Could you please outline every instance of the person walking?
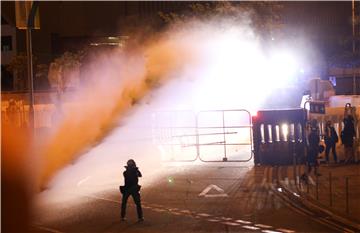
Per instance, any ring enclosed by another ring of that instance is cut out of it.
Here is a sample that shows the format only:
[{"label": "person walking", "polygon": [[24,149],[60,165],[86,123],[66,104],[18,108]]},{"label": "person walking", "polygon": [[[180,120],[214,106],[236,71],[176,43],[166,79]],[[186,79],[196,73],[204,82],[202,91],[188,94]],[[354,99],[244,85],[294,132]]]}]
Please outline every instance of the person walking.
[{"label": "person walking", "polygon": [[327,121],[326,123],[325,134],[324,139],[326,147],[325,152],[326,159],[326,163],[329,163],[329,155],[331,149],[333,155],[334,163],[337,163],[337,156],[336,149],[336,145],[338,141],[338,136],[335,129],[332,125],[331,121]]},{"label": "person walking", "polygon": [[126,170],[123,172],[124,180],[124,186],[120,186],[120,190],[122,194],[121,215],[121,220],[125,222],[126,209],[127,201],[129,197],[131,195],[136,205],[138,220],[139,221],[144,221],[142,209],[141,204],[140,190],[141,186],[139,185],[138,184],[138,178],[143,176],[142,175],[133,159],[131,159],[127,161],[127,166],[125,166]]},{"label": "person walking", "polygon": [[345,154],[345,163],[347,163],[351,161],[353,159],[354,153],[353,149],[354,137],[356,137],[355,127],[354,124],[354,120],[352,116],[350,115],[349,115],[343,119],[344,124],[344,128],[341,133],[341,138],[343,146],[344,144]]},{"label": "person walking", "polygon": [[306,160],[307,158],[307,171],[304,172],[300,178],[306,183],[308,183],[309,177],[310,173],[311,175],[312,168],[314,168],[314,175],[318,176],[322,176],[319,174],[317,170],[318,166],[317,158],[320,151],[320,145],[319,147],[320,140],[319,129],[317,125],[317,122],[314,118],[311,122],[310,127],[310,132],[307,139],[308,139],[307,155]]}]

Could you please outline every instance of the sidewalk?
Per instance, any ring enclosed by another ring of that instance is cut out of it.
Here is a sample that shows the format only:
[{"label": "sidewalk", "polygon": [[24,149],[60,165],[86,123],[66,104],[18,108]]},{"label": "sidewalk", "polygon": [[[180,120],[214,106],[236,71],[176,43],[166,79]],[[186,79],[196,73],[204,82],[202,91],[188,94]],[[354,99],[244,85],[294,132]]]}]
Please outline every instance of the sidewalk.
[{"label": "sidewalk", "polygon": [[[313,175],[310,176],[308,184],[302,182],[296,184],[295,182],[287,182],[283,183],[283,186],[293,192],[299,193],[303,199],[316,209],[330,214],[336,217],[343,222],[356,225],[360,225],[360,164],[352,164],[348,165],[340,164],[332,165],[320,165],[319,171],[321,176],[317,177]],[[287,167],[286,171],[280,172],[279,175],[279,179],[282,180],[289,177],[294,177],[294,171],[293,167]],[[305,168],[306,167],[302,166],[297,168],[297,174],[302,174]]]}]

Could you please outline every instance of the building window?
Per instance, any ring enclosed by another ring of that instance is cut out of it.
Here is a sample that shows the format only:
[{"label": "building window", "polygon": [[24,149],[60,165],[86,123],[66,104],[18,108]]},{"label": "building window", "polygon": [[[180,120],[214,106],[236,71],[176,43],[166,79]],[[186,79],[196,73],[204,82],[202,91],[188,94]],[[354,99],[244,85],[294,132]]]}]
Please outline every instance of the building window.
[{"label": "building window", "polygon": [[10,36],[2,36],[1,39],[1,51],[11,51],[12,49],[12,37]]},{"label": "building window", "polygon": [[1,18],[1,25],[8,25],[8,24],[7,20],[2,17]]}]

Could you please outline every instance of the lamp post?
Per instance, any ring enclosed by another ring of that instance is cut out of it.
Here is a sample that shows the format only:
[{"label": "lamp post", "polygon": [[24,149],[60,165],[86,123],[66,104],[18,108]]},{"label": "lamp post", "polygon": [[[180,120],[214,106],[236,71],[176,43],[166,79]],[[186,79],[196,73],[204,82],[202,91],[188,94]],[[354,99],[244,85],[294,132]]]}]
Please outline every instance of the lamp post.
[{"label": "lamp post", "polygon": [[35,16],[37,11],[38,5],[39,2],[35,1],[32,4],[27,21],[26,37],[27,51],[28,65],[27,63],[28,69],[28,73],[29,93],[29,126],[32,131],[35,127],[34,122],[34,98],[33,71],[32,50],[32,30],[34,27]]},{"label": "lamp post", "polygon": [[[353,56],[355,57],[356,48],[355,41],[355,33],[356,35],[355,28],[355,0],[352,0],[352,37],[353,35],[352,42],[352,48]],[[354,65],[352,65],[353,79],[353,95],[356,95],[356,79]]]}]

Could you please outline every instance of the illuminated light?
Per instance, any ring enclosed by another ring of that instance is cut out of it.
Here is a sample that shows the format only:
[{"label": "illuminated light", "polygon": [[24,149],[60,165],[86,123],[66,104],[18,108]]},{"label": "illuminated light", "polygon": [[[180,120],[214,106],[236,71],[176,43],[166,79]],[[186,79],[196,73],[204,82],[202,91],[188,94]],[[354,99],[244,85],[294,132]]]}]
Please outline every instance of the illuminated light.
[{"label": "illuminated light", "polygon": [[283,188],[281,188],[276,189],[280,192],[284,191],[281,189]]},{"label": "illuminated light", "polygon": [[298,71],[303,74],[305,73],[305,70],[302,68]]},{"label": "illuminated light", "polygon": [[289,133],[289,128],[288,124],[282,124],[281,127],[283,138],[284,141],[287,141]]},{"label": "illuminated light", "polygon": [[275,141],[279,142],[280,140],[280,129],[279,125],[276,125],[275,128]]},{"label": "illuminated light", "polygon": [[174,179],[172,177],[168,177],[167,179],[168,183],[173,183],[174,181]]},{"label": "illuminated light", "polygon": [[115,40],[119,38],[115,37],[111,37],[111,36],[107,38],[110,40]]},{"label": "illuminated light", "polygon": [[250,110],[250,113],[252,117],[256,117],[258,113],[258,111],[256,110]]}]

